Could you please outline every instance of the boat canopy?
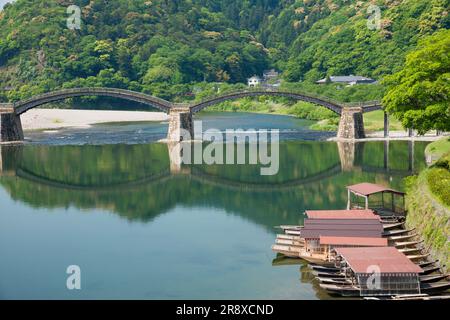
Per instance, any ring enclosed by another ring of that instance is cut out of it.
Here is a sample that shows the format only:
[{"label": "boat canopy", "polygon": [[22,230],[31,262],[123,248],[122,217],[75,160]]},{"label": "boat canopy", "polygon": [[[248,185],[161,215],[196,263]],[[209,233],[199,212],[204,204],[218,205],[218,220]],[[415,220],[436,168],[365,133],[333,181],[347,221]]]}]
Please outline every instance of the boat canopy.
[{"label": "boat canopy", "polygon": [[[348,194],[347,209],[373,209],[381,216],[386,216],[399,214],[404,216],[405,212],[405,193],[380,185],[365,182],[363,183],[347,186]],[[352,194],[359,198],[363,198],[363,203],[359,203],[359,200],[352,201]],[[386,194],[390,195],[390,199],[386,199]],[[372,200],[369,203],[369,198]]]},{"label": "boat canopy", "polygon": [[379,216],[375,215],[372,210],[308,210],[304,212],[309,219],[331,219],[329,220],[336,219],[370,219],[379,220]]},{"label": "boat canopy", "polygon": [[375,194],[384,192],[393,193],[401,195],[405,194],[405,193],[385,187],[384,186],[370,183],[361,183],[355,185],[347,186],[347,189],[354,193],[364,196],[369,196]]},{"label": "boat canopy", "polygon": [[356,274],[372,274],[374,271],[370,268],[376,267],[378,273],[387,273],[391,274],[396,273],[400,274],[405,273],[419,274],[424,270],[415,264],[402,253],[393,247],[362,247],[360,248],[336,248],[336,253],[343,258],[343,259]]},{"label": "boat canopy", "polygon": [[346,246],[353,246],[376,247],[380,247],[387,246],[388,244],[387,238],[360,237],[340,237],[324,236],[320,236],[320,244],[327,245],[337,246],[341,245]]},{"label": "boat canopy", "polygon": [[348,266],[354,275],[361,296],[388,296],[404,294],[420,294],[421,290],[419,278],[419,273],[423,272],[422,268],[416,265],[402,253],[393,247],[359,247],[355,248],[335,248],[337,259],[341,267]]},{"label": "boat canopy", "polygon": [[383,227],[378,217],[375,219],[305,219],[304,223],[304,227],[300,232],[300,236],[305,239],[315,239],[319,240],[321,236],[342,237],[365,237],[380,238],[382,237]]}]

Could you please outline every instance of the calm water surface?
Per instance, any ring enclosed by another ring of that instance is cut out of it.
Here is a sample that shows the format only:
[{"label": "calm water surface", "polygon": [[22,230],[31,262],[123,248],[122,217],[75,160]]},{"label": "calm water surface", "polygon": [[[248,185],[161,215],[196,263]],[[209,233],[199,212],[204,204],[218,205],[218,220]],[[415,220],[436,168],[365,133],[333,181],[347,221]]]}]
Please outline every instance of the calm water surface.
[{"label": "calm water surface", "polygon": [[[104,125],[86,129],[28,133],[25,147],[1,147],[0,213],[0,298],[7,299],[116,299],[324,299],[329,298],[318,286],[302,262],[277,258],[271,250],[277,232],[274,225],[302,223],[301,213],[306,209],[344,208],[346,203],[345,185],[366,181],[387,184],[403,190],[402,178],[423,168],[425,143],[391,142],[388,149],[382,141],[355,145],[353,156],[340,156],[338,143],[319,141],[333,134],[313,132],[307,129],[309,122],[288,117],[238,114],[209,114],[202,116],[205,128],[279,128],[283,131],[280,152],[280,172],[275,176],[260,177],[260,167],[249,165],[184,166],[179,170],[171,169],[168,146],[154,142],[165,136],[166,124],[144,124]],[[66,290],[66,268],[70,265],[80,265],[82,274],[82,289],[77,291]]]}]

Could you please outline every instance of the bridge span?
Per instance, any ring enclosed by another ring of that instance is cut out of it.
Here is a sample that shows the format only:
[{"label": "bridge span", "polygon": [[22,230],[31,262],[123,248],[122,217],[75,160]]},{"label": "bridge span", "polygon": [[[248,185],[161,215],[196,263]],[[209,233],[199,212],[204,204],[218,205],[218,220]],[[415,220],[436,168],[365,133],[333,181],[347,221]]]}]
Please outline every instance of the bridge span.
[{"label": "bridge span", "polygon": [[[20,142],[24,139],[20,116],[29,110],[50,103],[76,97],[89,96],[104,96],[122,99],[140,103],[156,108],[170,115],[167,139],[170,142],[178,142],[184,139],[181,129],[185,130],[193,136],[193,115],[213,105],[223,102],[247,97],[268,96],[284,97],[300,101],[309,102],[326,108],[341,116],[338,133],[339,139],[353,140],[365,138],[363,119],[363,113],[382,109],[381,103],[376,101],[353,104],[340,103],[327,98],[316,96],[312,94],[281,90],[266,90],[261,88],[231,92],[208,98],[202,101],[188,104],[178,104],[143,93],[128,90],[112,88],[74,88],[59,90],[34,96],[28,99],[10,103],[0,103],[0,143]],[[388,127],[388,118],[385,114],[385,127]],[[388,129],[385,129],[385,134],[388,134]]]}]

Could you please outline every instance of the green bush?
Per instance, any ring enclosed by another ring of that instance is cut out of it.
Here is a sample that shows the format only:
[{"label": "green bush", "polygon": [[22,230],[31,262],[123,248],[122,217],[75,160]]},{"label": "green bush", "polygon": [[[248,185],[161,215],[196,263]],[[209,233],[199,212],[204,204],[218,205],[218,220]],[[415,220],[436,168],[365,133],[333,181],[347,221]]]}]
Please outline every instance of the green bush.
[{"label": "green bush", "polygon": [[436,162],[434,166],[440,168],[447,169],[445,170],[450,170],[450,152],[448,153],[442,157]]},{"label": "green bush", "polygon": [[334,113],[334,112],[323,107],[304,102],[299,102],[289,108],[289,114],[293,115],[299,118],[311,120],[321,120],[338,118],[338,115]]},{"label": "green bush", "polygon": [[[443,168],[436,167],[431,169],[427,173],[427,182],[430,190],[436,198],[438,198],[442,203],[448,207],[450,207],[450,170]],[[448,166],[448,161],[447,164]]]}]

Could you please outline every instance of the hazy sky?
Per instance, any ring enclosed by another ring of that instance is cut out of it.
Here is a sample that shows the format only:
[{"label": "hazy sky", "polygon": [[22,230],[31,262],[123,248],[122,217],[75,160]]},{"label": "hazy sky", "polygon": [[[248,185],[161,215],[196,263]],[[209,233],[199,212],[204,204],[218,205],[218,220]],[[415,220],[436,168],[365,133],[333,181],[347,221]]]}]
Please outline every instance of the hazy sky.
[{"label": "hazy sky", "polygon": [[0,0],[0,7],[1,9],[4,5],[5,4],[9,2],[12,2],[14,0]]}]

